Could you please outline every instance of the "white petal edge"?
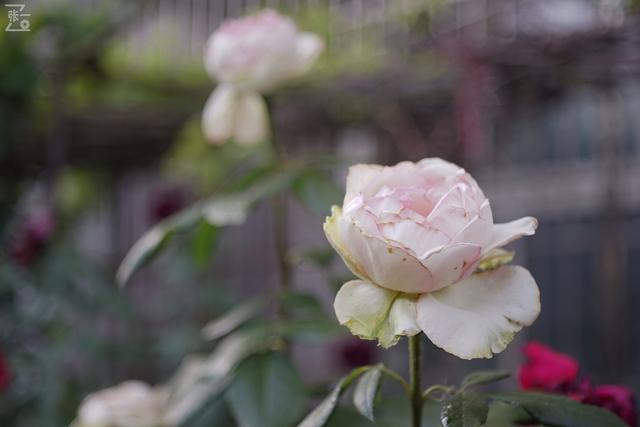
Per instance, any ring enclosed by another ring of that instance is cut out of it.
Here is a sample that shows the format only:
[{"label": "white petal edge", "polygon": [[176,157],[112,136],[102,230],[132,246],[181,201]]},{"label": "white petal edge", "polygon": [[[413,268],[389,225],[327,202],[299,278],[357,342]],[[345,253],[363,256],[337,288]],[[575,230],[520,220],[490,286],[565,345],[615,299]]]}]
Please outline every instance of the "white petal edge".
[{"label": "white petal edge", "polygon": [[488,253],[492,249],[503,246],[519,238],[535,234],[538,224],[537,218],[532,217],[525,217],[506,223],[498,224],[494,224],[494,226],[491,240],[487,247],[485,248],[484,253]]},{"label": "white petal edge", "polygon": [[387,348],[396,344],[401,336],[410,336],[418,334],[420,330],[416,322],[416,307],[414,297],[397,292],[388,290],[362,280],[354,280],[345,283],[337,293],[334,303],[334,308],[339,322],[350,329],[353,334],[361,338],[370,340],[377,339],[380,346]]},{"label": "white petal edge", "polygon": [[439,291],[420,296],[417,303],[417,321],[421,329],[435,345],[452,354],[463,359],[491,358],[493,354],[503,351],[512,340],[516,332],[533,323],[540,312],[539,290],[534,279],[525,268],[517,266],[504,266],[495,270],[474,274],[466,279]]},{"label": "white petal edge", "polygon": [[220,84],[216,88],[207,101],[203,110],[202,119],[202,127],[203,133],[207,142],[213,145],[222,145],[232,138],[235,130],[236,114],[238,95],[237,91],[232,85],[226,84]]},{"label": "white petal edge", "polygon": [[326,236],[330,244],[339,255],[349,270],[355,275],[363,280],[370,281],[366,274],[353,258],[346,248],[342,240],[338,227],[338,219],[341,215],[341,209],[337,206],[332,206],[331,211],[332,215],[330,217],[326,217],[323,227]]},{"label": "white petal edge", "polygon": [[308,32],[302,32],[297,35],[296,44],[296,58],[294,66],[294,76],[299,76],[309,71],[320,55],[323,51],[325,46],[322,38],[315,34]]},{"label": "white petal edge", "polygon": [[238,100],[235,118],[235,122],[234,139],[237,144],[244,146],[252,146],[264,142],[267,138],[270,131],[267,106],[263,98],[260,94],[253,92],[246,92],[241,95]]}]

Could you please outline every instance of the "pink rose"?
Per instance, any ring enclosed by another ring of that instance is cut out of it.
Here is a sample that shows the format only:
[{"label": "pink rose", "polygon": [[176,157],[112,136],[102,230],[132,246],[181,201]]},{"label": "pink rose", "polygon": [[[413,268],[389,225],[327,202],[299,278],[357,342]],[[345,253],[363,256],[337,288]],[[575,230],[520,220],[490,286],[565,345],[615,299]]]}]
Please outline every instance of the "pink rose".
[{"label": "pink rose", "polygon": [[635,403],[634,392],[630,389],[624,386],[616,385],[603,385],[594,388],[587,397],[584,402],[590,404],[609,410],[617,415],[627,424],[631,427],[635,427],[637,423],[636,408]]},{"label": "pink rose", "polygon": [[546,346],[537,342],[530,342],[525,346],[523,350],[527,358],[527,362],[519,367],[519,380],[521,388],[527,390],[531,389],[535,390],[554,391],[564,388],[573,383],[577,380],[579,371],[579,365],[577,361],[571,357],[565,354],[557,352]]},{"label": "pink rose", "polygon": [[323,50],[323,42],[317,35],[299,31],[293,20],[268,9],[256,14],[224,22],[211,36],[205,48],[205,67],[211,78],[221,83],[230,83],[241,89],[263,93],[271,90],[283,83],[302,74],[308,70]]},{"label": "pink rose", "polygon": [[260,94],[271,91],[289,80],[300,76],[309,70],[324,48],[322,40],[315,34],[300,31],[291,19],[271,10],[265,10],[256,14],[238,19],[226,21],[212,34],[206,45],[204,57],[205,67],[211,78],[220,84],[208,100],[203,113],[203,130],[208,141],[213,144],[221,144],[232,138],[239,144],[250,145],[260,142],[265,139],[269,130],[266,106]]},{"label": "pink rose", "polygon": [[[438,346],[462,358],[490,357],[505,348],[516,332],[536,319],[540,309],[538,288],[528,271],[521,267],[500,266],[511,259],[500,247],[520,237],[534,234],[537,224],[535,218],[527,217],[504,224],[494,224],[490,204],[475,180],[460,167],[437,158],[427,158],[417,163],[403,162],[391,167],[375,165],[357,165],[350,168],[343,208],[333,207],[332,215],[325,223],[325,233],[352,272],[362,280],[347,282],[339,291],[334,304],[339,321],[361,338],[378,339],[382,346],[394,345],[401,335],[414,335],[422,331]],[[479,267],[490,271],[477,272]]]}]

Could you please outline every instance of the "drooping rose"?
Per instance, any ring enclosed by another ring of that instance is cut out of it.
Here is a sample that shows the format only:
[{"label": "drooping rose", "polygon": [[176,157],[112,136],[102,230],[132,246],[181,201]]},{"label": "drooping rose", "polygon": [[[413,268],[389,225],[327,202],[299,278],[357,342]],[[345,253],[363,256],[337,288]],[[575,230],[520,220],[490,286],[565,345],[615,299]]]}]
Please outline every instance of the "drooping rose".
[{"label": "drooping rose", "polygon": [[80,406],[76,420],[72,423],[72,427],[165,427],[164,418],[164,412],[167,399],[166,393],[161,389],[153,388],[146,384],[138,381],[126,381],[116,386],[102,390],[87,396]]},{"label": "drooping rose", "polygon": [[594,388],[589,395],[585,398],[584,403],[591,404],[609,410],[617,415],[627,424],[631,427],[637,427],[637,418],[635,400],[633,391],[627,387],[618,385],[603,385]]},{"label": "drooping rose", "polygon": [[269,131],[267,108],[261,94],[271,91],[286,82],[307,72],[324,48],[322,40],[315,34],[299,31],[295,23],[289,18],[267,9],[255,14],[238,19],[226,21],[212,34],[205,47],[205,67],[211,78],[218,82],[218,86],[207,102],[203,114],[203,130],[208,141],[213,144],[221,144],[232,138],[240,145],[252,145],[260,142],[266,138]]},{"label": "drooping rose", "polygon": [[[539,292],[535,281],[526,269],[516,266],[500,266],[510,259],[502,252],[496,257],[496,249],[520,237],[534,234],[537,224],[535,218],[527,217],[504,224],[494,224],[489,202],[473,178],[460,167],[437,158],[427,158],[417,163],[405,162],[389,167],[374,165],[357,165],[350,168],[343,208],[334,206],[324,225],[326,235],[352,272],[360,278],[344,284],[337,294],[334,305],[338,320],[354,334],[366,339],[377,339],[384,348],[395,344],[401,335],[416,335],[422,330],[434,344],[459,357],[467,359],[483,357],[488,358],[506,348],[516,332],[536,319],[540,311]],[[475,272],[485,258],[493,268],[482,267],[487,271]]]},{"label": "drooping rose", "polygon": [[571,385],[576,384],[580,368],[578,362],[573,358],[563,353],[559,353],[540,343],[536,342],[529,342],[523,350],[527,360],[519,369],[519,380],[521,388],[527,390],[539,390],[551,392],[559,392],[562,390],[569,392]]}]

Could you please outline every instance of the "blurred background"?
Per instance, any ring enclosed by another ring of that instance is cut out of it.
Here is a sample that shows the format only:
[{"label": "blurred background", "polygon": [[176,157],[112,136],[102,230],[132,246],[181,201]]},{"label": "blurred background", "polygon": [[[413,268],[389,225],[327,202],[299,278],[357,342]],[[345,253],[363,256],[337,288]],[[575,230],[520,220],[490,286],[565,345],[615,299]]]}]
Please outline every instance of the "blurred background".
[{"label": "blurred background", "polygon": [[[426,380],[451,384],[473,369],[496,367],[514,371],[522,360],[520,346],[529,339],[537,339],[577,358],[595,381],[640,387],[640,242],[640,20],[637,0],[272,0],[22,1],[29,31],[0,31],[0,362],[0,419],[9,426],[67,426],[80,401],[89,392],[133,377],[157,384],[171,375],[186,354],[208,350],[200,328],[244,299],[274,290],[288,273],[294,289],[319,299],[329,313],[337,283],[348,275],[327,244],[321,226],[330,204],[341,200],[347,166],[355,162],[393,163],[438,155],[471,171],[489,197],[498,223],[531,214],[541,221],[537,235],[514,244],[518,262],[529,267],[541,288],[543,309],[537,323],[520,334],[506,352],[488,361],[463,362],[429,345],[425,352]],[[326,50],[310,76],[273,96],[273,124],[285,159],[314,159],[331,180],[312,171],[297,179],[290,194],[257,206],[241,226],[215,227],[202,221],[178,235],[122,289],[116,285],[115,272],[131,245],[155,224],[204,197],[241,184],[243,173],[264,164],[269,155],[268,148],[209,147],[200,132],[200,111],[214,86],[201,65],[204,42],[222,20],[269,6],[294,17],[300,28],[318,33],[326,39]],[[401,347],[385,353],[349,337],[346,330],[328,326],[308,340],[292,345],[294,359],[309,384],[329,383],[348,368],[380,359],[402,371],[406,355]],[[10,6],[0,9],[0,24],[8,29]],[[285,209],[284,235],[273,216]],[[282,234],[287,251],[283,268]]]}]

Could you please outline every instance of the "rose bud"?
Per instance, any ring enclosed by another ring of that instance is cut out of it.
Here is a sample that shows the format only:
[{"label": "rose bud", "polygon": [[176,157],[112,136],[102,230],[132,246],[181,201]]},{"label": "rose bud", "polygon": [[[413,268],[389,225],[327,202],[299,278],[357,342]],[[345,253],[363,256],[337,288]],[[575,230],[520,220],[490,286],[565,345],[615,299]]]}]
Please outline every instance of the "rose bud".
[{"label": "rose bud", "polygon": [[210,144],[222,144],[231,139],[241,145],[254,145],[266,139],[269,129],[267,108],[261,94],[271,91],[286,82],[305,74],[316,60],[324,48],[322,40],[314,33],[300,32],[292,20],[271,10],[265,10],[256,14],[224,22],[211,36],[206,44],[204,58],[206,69],[211,78],[218,82],[218,86],[207,102],[203,114],[203,133]]},{"label": "rose bud", "polygon": [[[461,358],[489,358],[505,349],[516,333],[536,319],[540,311],[539,290],[528,270],[518,266],[503,266],[511,257],[495,257],[495,250],[518,238],[534,234],[538,222],[533,217],[527,217],[503,224],[494,224],[490,205],[477,183],[464,169],[438,158],[427,158],[417,163],[405,162],[389,167],[374,165],[358,165],[350,167],[343,207],[332,207],[332,216],[326,219],[324,229],[328,239],[348,267],[359,279],[345,283],[336,296],[334,306],[339,322],[349,328],[353,334],[365,339],[376,339],[383,348],[393,345],[404,335],[409,336],[424,332],[435,345]],[[481,263],[490,258],[490,268]]]},{"label": "rose bud", "polygon": [[136,381],[126,381],[119,385],[96,392],[87,396],[80,406],[76,420],[72,423],[71,427],[157,427],[165,425],[163,418],[168,395],[161,389],[153,388],[144,383]]}]

